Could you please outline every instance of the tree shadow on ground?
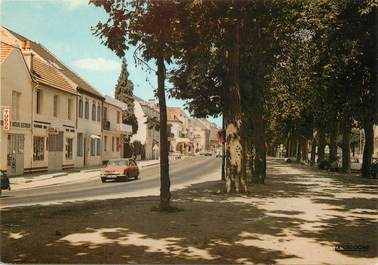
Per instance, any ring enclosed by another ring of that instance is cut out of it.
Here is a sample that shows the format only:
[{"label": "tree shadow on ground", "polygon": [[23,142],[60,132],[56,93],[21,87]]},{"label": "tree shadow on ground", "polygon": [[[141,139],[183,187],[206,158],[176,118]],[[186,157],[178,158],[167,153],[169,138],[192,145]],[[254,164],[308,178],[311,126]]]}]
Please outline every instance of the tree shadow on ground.
[{"label": "tree shadow on ground", "polygon": [[[207,182],[192,185],[182,190],[173,192],[173,204],[185,211],[174,213],[163,213],[150,211],[151,207],[159,203],[156,196],[61,204],[57,205],[10,208],[2,210],[1,239],[1,261],[12,263],[217,263],[262,263],[266,264],[285,263],[307,264],[311,261],[315,263],[366,263],[367,259],[377,257],[377,233],[376,194],[377,182],[362,179],[349,181],[349,177],[336,176],[295,165],[288,166],[274,161],[270,166],[269,174],[266,185],[249,185],[249,195],[223,194],[222,183],[217,181]],[[334,252],[335,245],[344,243],[363,244],[369,245],[369,251]],[[298,170],[291,174],[289,169]]]}]

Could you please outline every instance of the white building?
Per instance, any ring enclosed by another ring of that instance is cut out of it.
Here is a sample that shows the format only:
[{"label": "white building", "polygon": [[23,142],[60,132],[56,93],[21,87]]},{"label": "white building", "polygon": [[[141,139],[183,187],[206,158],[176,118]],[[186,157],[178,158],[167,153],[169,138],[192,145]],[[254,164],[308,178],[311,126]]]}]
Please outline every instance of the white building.
[{"label": "white building", "polygon": [[167,107],[167,122],[170,128],[172,136],[170,140],[170,152],[178,152],[182,154],[189,155],[194,155],[194,146],[193,142],[189,137],[189,126],[188,128],[189,121],[189,117],[181,108],[177,107]]},{"label": "white building", "polygon": [[127,109],[127,104],[115,99],[105,95],[105,99],[103,107],[103,145],[102,158],[103,162],[113,159],[124,157],[123,143],[127,136],[132,135],[132,129],[131,125],[123,124],[122,119],[122,111]]},{"label": "white building", "polygon": [[[33,85],[32,78],[23,56],[20,48],[12,43],[11,45],[6,43],[6,36],[2,30],[1,33],[0,54],[0,71],[1,75],[0,94],[0,170],[6,170],[8,175],[18,175],[24,173],[24,169],[28,169],[32,168],[32,159],[33,157],[32,148],[27,148],[32,146],[32,108],[31,104]],[[8,130],[4,129],[3,111],[9,111],[8,117],[10,121],[10,126]]]},{"label": "white building", "polygon": [[137,133],[132,136],[130,142],[139,141],[144,147],[144,157],[140,157],[143,159],[159,159],[160,153],[160,133],[158,125],[159,125],[159,112],[155,102],[150,101],[150,102],[145,101],[142,99],[134,96],[134,112],[138,122],[138,129]]},{"label": "white building", "polygon": [[102,121],[101,115],[102,111],[103,97],[98,91],[85,81],[76,73],[57,58],[48,50],[40,44],[32,41],[14,32],[7,30],[9,32],[20,42],[24,42],[29,41],[31,50],[33,54],[36,54],[51,66],[63,76],[64,76],[70,85],[75,87],[78,96],[73,104],[76,106],[73,113],[77,119],[74,124],[69,124],[67,128],[68,129],[77,135],[74,137],[76,158],[72,164],[67,165],[67,168],[72,167],[76,167],[100,165],[102,161],[101,156]]},{"label": "white building", "polygon": [[[73,168],[76,158],[75,154],[76,126],[76,99],[77,95],[76,86],[60,71],[59,67],[47,58],[37,48],[37,44],[19,35],[4,28],[0,28],[2,36],[14,44],[21,52],[24,62],[14,65],[15,69],[5,75],[9,78],[18,73],[24,68],[25,62],[32,79],[32,88],[26,87],[30,92],[24,93],[14,90],[13,94],[15,99],[11,104],[14,109],[20,108],[24,111],[28,111],[32,115],[31,122],[32,143],[28,147],[32,148],[32,157],[30,165],[24,165],[24,172],[51,171]],[[11,139],[12,145],[16,142],[24,141],[19,137],[16,136]],[[16,169],[13,173],[18,174],[22,174],[21,170]],[[14,89],[13,87],[5,88],[5,90]],[[13,152],[18,148],[13,148]]]}]

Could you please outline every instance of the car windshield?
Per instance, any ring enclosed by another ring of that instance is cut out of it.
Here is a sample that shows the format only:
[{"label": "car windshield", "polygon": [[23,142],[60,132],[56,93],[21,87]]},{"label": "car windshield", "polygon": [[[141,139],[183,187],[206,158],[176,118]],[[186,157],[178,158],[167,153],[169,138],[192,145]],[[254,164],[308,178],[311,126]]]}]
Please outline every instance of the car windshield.
[{"label": "car windshield", "polygon": [[126,166],[128,165],[128,161],[126,160],[112,160],[108,162],[108,166]]}]

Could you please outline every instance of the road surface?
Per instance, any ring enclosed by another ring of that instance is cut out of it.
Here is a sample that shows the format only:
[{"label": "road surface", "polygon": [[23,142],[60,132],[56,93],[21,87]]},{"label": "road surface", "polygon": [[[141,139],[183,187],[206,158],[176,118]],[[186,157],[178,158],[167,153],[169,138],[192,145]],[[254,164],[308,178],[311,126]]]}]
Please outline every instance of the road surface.
[{"label": "road surface", "polygon": [[[0,200],[0,204],[1,208],[8,207],[43,204],[66,202],[123,197],[131,197],[140,196],[157,195],[160,188],[160,169],[159,165],[154,165],[140,170],[140,175],[138,180],[132,180],[125,182],[114,181],[112,182],[102,183],[98,172],[93,172],[93,179],[86,182],[65,184],[36,188],[25,190],[12,191],[4,193]],[[197,157],[173,161],[170,162],[170,167],[171,189],[179,188],[182,185],[189,185],[210,174],[220,174],[221,158],[197,156]]]}]

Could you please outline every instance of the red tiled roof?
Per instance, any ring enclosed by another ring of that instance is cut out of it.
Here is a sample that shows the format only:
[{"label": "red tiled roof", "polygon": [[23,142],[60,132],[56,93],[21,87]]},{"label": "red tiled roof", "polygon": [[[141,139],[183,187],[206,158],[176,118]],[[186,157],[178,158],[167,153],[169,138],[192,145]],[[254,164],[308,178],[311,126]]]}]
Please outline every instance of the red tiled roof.
[{"label": "red tiled roof", "polygon": [[3,63],[8,56],[10,55],[14,48],[13,46],[6,44],[7,43],[0,42],[0,63]]},{"label": "red tiled roof", "polygon": [[12,35],[21,41],[25,41],[30,40],[30,47],[32,51],[33,51],[43,58],[43,59],[56,65],[60,68],[59,71],[68,78],[78,85],[78,88],[86,92],[99,98],[104,99],[104,97],[94,88],[84,80],[76,73],[59,60],[48,50],[40,44],[28,39],[25,37],[6,28]]},{"label": "red tiled roof", "polygon": [[75,86],[74,88],[59,72],[55,67],[40,59],[33,56],[32,69],[32,73],[34,78],[38,81],[45,84],[64,91],[69,93],[76,94]]}]

